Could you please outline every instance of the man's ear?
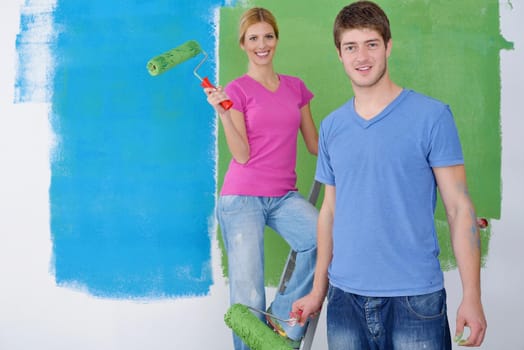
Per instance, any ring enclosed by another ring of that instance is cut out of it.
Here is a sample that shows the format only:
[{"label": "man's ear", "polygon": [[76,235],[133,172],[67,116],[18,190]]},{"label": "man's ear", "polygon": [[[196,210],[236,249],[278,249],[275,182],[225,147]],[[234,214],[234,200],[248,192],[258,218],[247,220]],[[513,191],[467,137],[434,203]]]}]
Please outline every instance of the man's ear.
[{"label": "man's ear", "polygon": [[392,49],[393,42],[391,38],[390,38],[386,45],[386,51],[387,57],[389,57],[391,53]]}]

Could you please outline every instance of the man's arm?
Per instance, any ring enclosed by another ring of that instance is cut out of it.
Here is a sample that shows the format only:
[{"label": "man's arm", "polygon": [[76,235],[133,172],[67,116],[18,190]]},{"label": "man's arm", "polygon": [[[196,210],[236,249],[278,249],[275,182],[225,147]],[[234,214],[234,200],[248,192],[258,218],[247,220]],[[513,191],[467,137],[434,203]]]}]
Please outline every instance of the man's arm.
[{"label": "man's arm", "polygon": [[440,194],[445,208],[451,235],[451,241],[462,283],[463,297],[457,313],[455,339],[460,339],[465,326],[469,327],[471,332],[468,338],[460,341],[458,345],[471,346],[480,346],[484,338],[487,325],[483,310],[481,299],[480,274],[480,264],[481,244],[476,215],[467,187],[464,165],[433,168]]},{"label": "man's arm", "polygon": [[293,303],[292,312],[296,315],[301,315],[299,322],[302,326],[307,321],[308,317],[315,316],[319,313],[328,290],[328,268],[331,262],[333,245],[332,234],[335,204],[335,186],[325,185],[324,197],[319,214],[317,226],[317,260],[312,291],[307,295]]}]

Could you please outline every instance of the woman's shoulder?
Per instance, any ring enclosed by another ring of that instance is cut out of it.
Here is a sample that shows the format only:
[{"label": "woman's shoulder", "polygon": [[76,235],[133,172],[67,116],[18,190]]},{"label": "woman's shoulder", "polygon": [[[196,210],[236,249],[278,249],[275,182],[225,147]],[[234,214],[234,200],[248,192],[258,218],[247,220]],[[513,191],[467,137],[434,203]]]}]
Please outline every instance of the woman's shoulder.
[{"label": "woman's shoulder", "polygon": [[253,88],[249,77],[247,74],[238,77],[228,83],[225,87],[226,92],[230,97],[235,96],[239,97],[242,96],[249,95],[249,93]]},{"label": "woman's shoulder", "polygon": [[281,81],[286,81],[297,84],[303,84],[303,80],[299,77],[285,74],[281,74],[279,73],[278,75]]},{"label": "woman's shoulder", "polygon": [[226,86],[241,86],[246,84],[247,81],[248,83],[249,78],[246,73],[243,75],[238,77],[229,82]]},{"label": "woman's shoulder", "polygon": [[309,90],[305,83],[300,77],[289,75],[282,74],[278,74],[279,76],[280,82],[296,91],[304,91]]}]

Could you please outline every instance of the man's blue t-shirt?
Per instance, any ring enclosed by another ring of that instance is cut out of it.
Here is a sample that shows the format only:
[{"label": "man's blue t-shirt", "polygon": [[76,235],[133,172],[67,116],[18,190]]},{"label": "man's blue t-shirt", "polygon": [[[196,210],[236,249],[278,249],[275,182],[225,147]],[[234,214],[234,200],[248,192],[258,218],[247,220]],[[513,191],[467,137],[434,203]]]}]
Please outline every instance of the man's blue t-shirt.
[{"label": "man's blue t-shirt", "polygon": [[406,89],[380,113],[368,121],[356,114],[353,98],[333,112],[321,122],[319,152],[315,179],[321,182],[336,187],[336,201],[333,231],[333,257],[329,270],[330,283],[344,291],[367,296],[400,296],[430,293],[443,288],[443,276],[438,258],[439,248],[434,222],[434,214],[436,202],[436,182],[431,168],[463,164],[463,155],[456,127],[449,107],[441,102],[413,91]]}]

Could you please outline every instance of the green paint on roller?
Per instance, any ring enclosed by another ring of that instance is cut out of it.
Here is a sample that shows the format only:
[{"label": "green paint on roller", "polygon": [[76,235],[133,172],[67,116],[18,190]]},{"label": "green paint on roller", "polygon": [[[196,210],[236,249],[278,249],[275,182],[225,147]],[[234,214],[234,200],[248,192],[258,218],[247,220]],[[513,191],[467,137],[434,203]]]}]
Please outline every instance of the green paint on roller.
[{"label": "green paint on roller", "polygon": [[249,346],[253,350],[288,350],[293,349],[286,343],[285,339],[280,336],[272,330],[251,312],[245,305],[239,304],[233,304],[228,310],[225,315],[224,318],[225,323],[233,330],[235,334],[241,338],[245,344]]},{"label": "green paint on roller", "polygon": [[156,76],[189,59],[193,57],[202,52],[200,45],[195,40],[191,40],[177,47],[155,57],[149,60],[146,67],[148,71],[152,76]]}]

